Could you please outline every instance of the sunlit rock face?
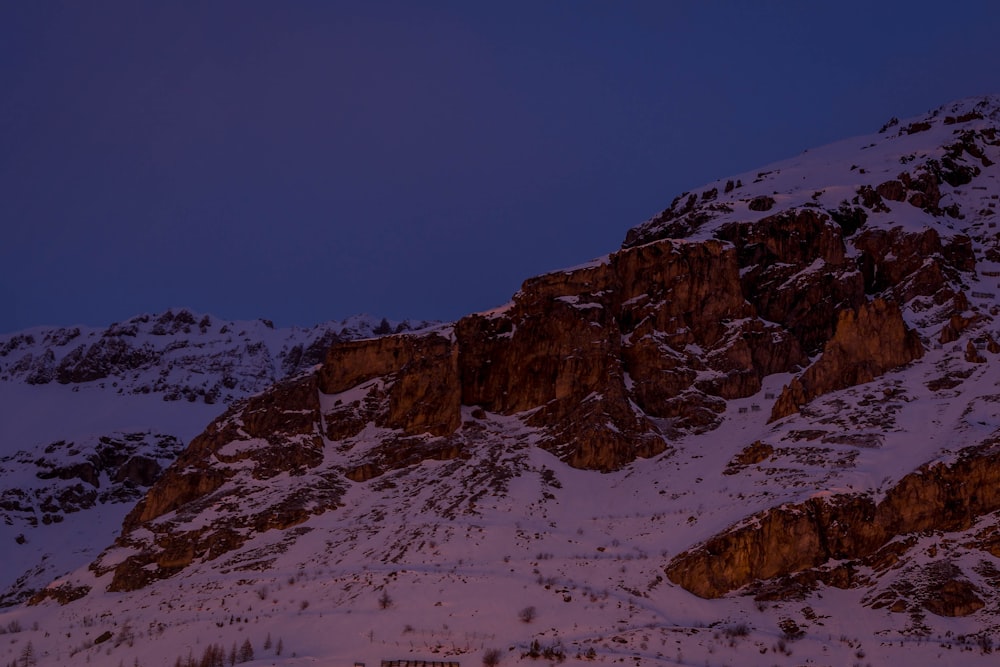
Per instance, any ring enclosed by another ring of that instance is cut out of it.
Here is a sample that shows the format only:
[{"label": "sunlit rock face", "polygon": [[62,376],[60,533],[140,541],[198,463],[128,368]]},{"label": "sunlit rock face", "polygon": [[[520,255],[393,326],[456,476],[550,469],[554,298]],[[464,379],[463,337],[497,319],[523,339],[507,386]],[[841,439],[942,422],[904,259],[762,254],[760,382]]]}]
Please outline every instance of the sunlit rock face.
[{"label": "sunlit rock face", "polygon": [[[759,585],[766,580],[780,580],[781,593],[794,595],[819,580],[841,588],[868,582],[858,572],[884,562],[887,554],[880,551],[896,538],[909,534],[961,531],[972,527],[977,519],[1000,508],[1000,441],[964,450],[955,463],[924,466],[898,481],[879,502],[867,494],[845,494],[811,499],[803,503],[769,509],[754,516],[673,559],[666,569],[668,578],[700,597],[713,598],[756,584],[770,595],[776,591]],[[961,607],[950,610],[943,604],[931,610],[942,615],[960,615]],[[888,549],[894,565],[905,550],[894,544]],[[995,542],[981,541],[973,545],[985,551],[995,547]]]},{"label": "sunlit rock face", "polygon": [[822,356],[786,387],[772,409],[772,420],[792,414],[802,405],[819,396],[835,390],[869,382],[888,371],[920,358],[923,354],[923,347],[916,332],[907,328],[897,305],[877,299],[854,310],[840,310],[834,336],[825,345]]}]

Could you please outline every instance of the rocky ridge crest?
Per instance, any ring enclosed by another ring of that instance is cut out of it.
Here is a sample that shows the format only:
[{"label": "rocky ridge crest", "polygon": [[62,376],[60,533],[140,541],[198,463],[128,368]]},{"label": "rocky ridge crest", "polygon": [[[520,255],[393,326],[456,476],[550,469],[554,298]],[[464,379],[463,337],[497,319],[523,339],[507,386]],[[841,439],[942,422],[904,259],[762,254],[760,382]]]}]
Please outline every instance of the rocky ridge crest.
[{"label": "rocky ridge crest", "polygon": [[430,323],[421,321],[388,322],[363,315],[304,328],[276,328],[269,320],[229,321],[183,309],[171,309],[162,313],[140,315],[102,329],[83,327],[40,327],[0,337],[0,381],[34,384],[84,385],[123,394],[160,394],[164,400],[227,404],[263,390],[286,377],[294,376],[320,363],[328,348],[336,342],[421,329]]}]

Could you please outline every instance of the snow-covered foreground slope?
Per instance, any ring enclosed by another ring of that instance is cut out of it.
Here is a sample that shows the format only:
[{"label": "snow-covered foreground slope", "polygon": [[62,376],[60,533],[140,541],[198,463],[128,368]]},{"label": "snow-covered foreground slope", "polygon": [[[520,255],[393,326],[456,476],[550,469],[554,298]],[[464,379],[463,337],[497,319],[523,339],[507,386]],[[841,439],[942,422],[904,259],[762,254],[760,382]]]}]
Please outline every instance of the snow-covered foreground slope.
[{"label": "snow-covered foreground slope", "polygon": [[[928,429],[950,434],[953,449],[973,440],[986,418],[998,423],[996,405],[970,399],[997,393],[996,380],[982,368],[963,387],[965,399],[984,408],[972,418],[923,387],[927,370],[914,368],[837,395],[837,405],[817,406],[814,418],[796,417],[778,426],[765,424],[766,415],[751,408],[760,397],[731,402],[723,425],[710,438],[691,437],[675,443],[673,452],[611,474],[573,470],[533,445],[533,434],[516,419],[486,415],[482,442],[468,460],[434,461],[347,488],[340,510],[320,515],[290,530],[264,532],[238,550],[132,594],[97,593],[61,608],[53,603],[10,611],[2,619],[26,628],[7,649],[11,660],[29,642],[45,654],[42,664],[170,664],[191,653],[197,660],[210,643],[229,648],[250,638],[260,665],[376,664],[383,659],[453,659],[476,665],[487,649],[500,648],[504,664],[532,664],[531,643],[566,654],[566,664],[677,664],[714,665],[885,664],[894,660],[916,665],[989,664],[996,658],[982,649],[999,627],[994,604],[971,620],[903,614],[863,607],[864,591],[828,589],[803,601],[758,602],[748,596],[705,601],[664,580],[664,568],[671,557],[755,509],[846,489],[883,488],[910,470],[908,462],[938,457],[936,443],[920,442]],[[883,407],[894,414],[893,428],[871,427],[850,430],[882,439],[877,449],[815,439],[803,447],[801,432],[822,429],[836,436],[855,419],[871,419],[865,403],[889,391]],[[726,465],[749,443],[761,439],[786,445],[772,460],[737,474],[725,475]],[[922,554],[955,546],[969,536],[921,536]],[[271,481],[275,495],[300,481],[286,476]],[[114,638],[96,646],[87,646],[106,631]],[[763,391],[775,392],[785,378],[776,377]],[[273,648],[280,638],[284,651],[277,657]]]},{"label": "snow-covered foreground slope", "polygon": [[[40,664],[211,665],[218,646],[226,664],[334,665],[402,659],[511,664],[816,665],[990,665],[1000,622],[1000,535],[992,473],[1000,443],[1000,300],[1000,239],[995,224],[1000,100],[965,100],[873,135],[815,150],[782,164],[708,186],[631,232],[622,253],[527,282],[512,305],[416,336],[338,347],[323,368],[261,394],[207,428],[125,520],[126,531],[87,566],[54,580],[42,602],[0,613],[0,627],[17,629],[0,646],[0,660],[13,662],[30,650]],[[783,511],[827,540],[817,561],[772,563],[755,545],[809,544],[799,524],[775,520]],[[886,526],[878,505],[900,497],[933,516]],[[709,585],[695,595],[682,567],[706,552]],[[757,538],[741,553],[726,539],[743,530]],[[621,282],[649,278],[650,291],[634,297]],[[952,473],[971,460],[986,463],[959,480]],[[836,511],[852,502],[874,508],[869,515]],[[712,321],[723,291],[730,300],[722,322]],[[751,582],[727,589],[722,570]],[[891,347],[900,340],[913,348],[904,357]]]}]

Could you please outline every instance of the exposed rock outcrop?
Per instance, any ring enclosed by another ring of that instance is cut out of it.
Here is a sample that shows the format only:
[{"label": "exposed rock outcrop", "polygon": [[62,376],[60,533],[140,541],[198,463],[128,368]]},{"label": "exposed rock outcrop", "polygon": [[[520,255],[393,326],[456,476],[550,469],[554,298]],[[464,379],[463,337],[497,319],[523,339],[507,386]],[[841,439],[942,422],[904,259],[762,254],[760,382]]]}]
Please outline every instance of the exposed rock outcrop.
[{"label": "exposed rock outcrop", "polygon": [[975,267],[975,259],[966,236],[957,236],[945,242],[933,228],[913,233],[897,227],[892,229],[866,229],[853,238],[853,244],[860,252],[859,265],[867,293],[882,294],[900,303],[907,303],[917,297],[930,297],[932,302],[939,305],[955,298],[956,294],[952,286],[957,280],[960,271],[969,271]]},{"label": "exposed rock outcrop", "polygon": [[798,209],[778,213],[751,224],[731,223],[720,228],[716,236],[734,244],[737,249],[744,297],[755,306],[759,315],[767,320],[779,323],[795,336],[803,350],[814,353],[831,337],[840,309],[859,307],[865,300],[863,283],[852,262],[847,259],[842,228],[831,220],[827,214],[810,209]]},{"label": "exposed rock outcrop", "polygon": [[785,387],[772,409],[771,420],[775,420],[798,411],[798,406],[831,391],[869,382],[888,371],[920,358],[923,354],[923,347],[917,334],[906,327],[898,306],[877,298],[856,311],[846,310],[840,311],[835,334],[825,347],[822,356],[802,374]]},{"label": "exposed rock outcrop", "polygon": [[[418,336],[395,336],[345,343],[331,348],[319,373],[319,390],[326,394],[338,394],[374,378],[384,378],[383,384],[387,386],[388,409],[374,418],[376,425],[402,429],[405,434],[427,433],[433,435],[446,435],[455,431],[460,422],[461,391],[458,372],[458,348],[449,338],[435,334]],[[327,413],[327,423],[336,422],[335,413]]]},{"label": "exposed rock outcrop", "polygon": [[[740,292],[735,252],[718,242],[692,244],[664,241],[612,254],[607,261],[573,271],[553,273],[526,282],[511,307],[498,314],[467,316],[456,325],[464,403],[507,414],[536,410],[528,422],[551,431],[541,444],[576,466],[604,470],[616,469],[638,456],[649,456],[665,450],[665,442],[646,416],[674,419],[676,427],[700,428],[713,423],[722,406],[717,396],[747,395],[757,389],[765,369],[755,365],[753,340],[747,342],[729,322],[754,315]],[[699,371],[715,371],[715,379],[697,383]],[[772,360],[769,356],[759,364],[764,367]]]},{"label": "exposed rock outcrop", "polygon": [[0,493],[0,519],[9,525],[20,523],[31,526],[61,522],[69,514],[89,509],[100,504],[135,502],[160,478],[164,466],[184,450],[182,443],[172,436],[152,433],[116,433],[73,441],[61,440],[33,450],[20,451],[11,456],[0,457],[0,465],[7,469],[17,465],[33,472],[32,484],[2,489]]},{"label": "exposed rock outcrop", "polygon": [[[323,460],[324,441],[318,432],[320,414],[316,375],[310,375],[279,385],[230,409],[194,440],[123,521],[123,535],[116,545],[132,553],[119,562],[105,566],[101,558],[91,566],[97,574],[115,570],[109,590],[133,590],[178,571],[197,558],[210,560],[239,546],[258,531],[294,526],[314,514],[336,506],[343,489],[339,480],[322,477],[259,508],[242,507],[238,499],[252,491],[253,483],[262,484],[279,475],[303,476]],[[213,519],[194,528],[186,527],[186,519],[213,505]],[[129,533],[145,526],[150,537],[135,537]],[[249,472],[248,478],[234,484],[229,480]]]},{"label": "exposed rock outcrop", "polygon": [[939,616],[952,617],[962,617],[970,615],[983,608],[985,604],[975,586],[970,582],[956,575],[927,587],[924,592],[922,603],[927,610]]},{"label": "exposed rock outcrop", "polygon": [[[899,480],[879,503],[867,494],[819,496],[800,504],[784,505],[756,514],[738,525],[675,557],[666,568],[668,578],[696,595],[707,598],[719,597],[759,581],[793,575],[832,561],[858,560],[871,556],[897,536],[928,531],[955,531],[970,528],[977,518],[1000,509],[1000,448],[997,441],[962,451],[956,462],[926,465]],[[831,584],[851,585],[850,578],[826,577]],[[850,571],[848,563],[840,569]]]},{"label": "exposed rock outcrop", "polygon": [[325,394],[338,395],[364,385],[365,389],[325,410],[326,436],[335,439],[352,436],[369,423],[411,434],[449,435],[458,427],[459,405],[478,406],[501,415],[528,413],[526,422],[547,432],[540,444],[576,467],[613,471],[640,456],[651,456],[666,450],[666,442],[648,417],[671,419],[675,428],[699,430],[713,426],[727,399],[757,392],[763,375],[785,370],[805,359],[794,336],[774,325],[761,322],[743,296],[737,252],[719,241],[691,244],[666,240],[615,253],[606,260],[578,269],[548,274],[526,281],[510,306],[498,312],[468,316],[455,324],[452,335],[404,336],[342,344],[332,348],[320,373],[319,387]]}]

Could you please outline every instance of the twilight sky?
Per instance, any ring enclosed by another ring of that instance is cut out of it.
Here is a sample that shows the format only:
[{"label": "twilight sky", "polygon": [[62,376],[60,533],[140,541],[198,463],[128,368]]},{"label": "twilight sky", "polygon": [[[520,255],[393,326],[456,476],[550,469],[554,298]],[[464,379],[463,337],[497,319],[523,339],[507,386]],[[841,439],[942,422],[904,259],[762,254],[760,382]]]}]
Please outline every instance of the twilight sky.
[{"label": "twilight sky", "polygon": [[356,314],[449,320],[507,302],[523,279],[616,250],[628,229],[666,207],[679,192],[836,140],[875,131],[892,116],[912,116],[959,97],[1000,92],[1000,2],[764,2],[529,0],[477,1],[114,1],[46,2],[0,4],[0,334],[40,324],[105,324],[179,305],[233,319],[271,318],[279,325],[306,325]]}]

